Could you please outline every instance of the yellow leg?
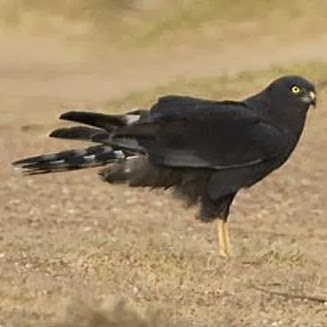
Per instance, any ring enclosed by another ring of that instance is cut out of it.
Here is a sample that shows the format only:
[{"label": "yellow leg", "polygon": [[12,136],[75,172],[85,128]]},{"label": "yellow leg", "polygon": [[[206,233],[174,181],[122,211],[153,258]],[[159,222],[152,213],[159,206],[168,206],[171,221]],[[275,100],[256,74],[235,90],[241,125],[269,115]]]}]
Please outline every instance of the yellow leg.
[{"label": "yellow leg", "polygon": [[230,257],[232,254],[232,249],[230,236],[229,231],[229,227],[227,222],[225,222],[224,226],[225,226],[224,230],[225,234],[225,238],[227,247],[227,251]]},{"label": "yellow leg", "polygon": [[229,234],[228,225],[226,221],[222,219],[219,219],[218,222],[218,234],[219,248],[219,252],[220,256],[225,257],[229,257],[231,253],[231,243]]}]

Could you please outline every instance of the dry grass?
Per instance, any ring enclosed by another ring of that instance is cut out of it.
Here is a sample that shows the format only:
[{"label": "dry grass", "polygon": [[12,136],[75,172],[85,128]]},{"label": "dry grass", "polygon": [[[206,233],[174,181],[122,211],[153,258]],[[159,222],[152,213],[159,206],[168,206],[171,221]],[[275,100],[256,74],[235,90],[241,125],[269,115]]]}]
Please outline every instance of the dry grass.
[{"label": "dry grass", "polygon": [[[178,46],[182,38],[186,46],[190,40],[196,41],[200,45],[204,42],[223,42],[227,37],[248,36],[255,37],[265,32],[267,37],[277,36],[286,42],[300,38],[312,36],[314,32],[319,32],[324,24],[327,5],[325,1],[313,0],[309,2],[304,0],[290,1],[286,2],[282,0],[270,1],[263,1],[249,0],[243,1],[213,0],[160,1],[152,0],[70,0],[66,1],[14,0],[10,1],[0,0],[0,24],[3,28],[7,27],[16,29],[21,33],[32,33],[38,35],[45,35],[60,36],[70,42],[90,40],[106,42],[112,46],[135,47],[145,47],[171,44]],[[308,23],[311,27],[308,34]],[[310,20],[314,14],[316,19]]]},{"label": "dry grass", "polygon": [[[326,325],[326,307],[324,301],[327,297],[326,192],[327,178],[326,155],[327,89],[320,87],[318,109],[310,113],[305,132],[296,152],[287,165],[252,189],[241,192],[232,210],[231,221],[234,255],[228,262],[216,256],[216,231],[212,224],[206,225],[194,220],[194,209],[185,209],[181,203],[172,200],[169,192],[127,189],[123,186],[110,186],[99,181],[94,170],[47,176],[23,178],[11,171],[10,162],[20,157],[80,145],[46,139],[45,134],[60,123],[54,120],[58,113],[72,107],[105,107],[112,111],[120,112],[136,105],[147,106],[160,94],[180,93],[217,98],[239,98],[255,91],[280,74],[301,73],[316,81],[326,80],[327,72],[323,41],[326,30],[324,16],[326,1],[262,2],[252,10],[253,1],[243,2],[236,1],[223,12],[216,9],[225,1],[207,1],[200,10],[193,10],[179,2],[179,10],[153,6],[126,16],[127,21],[133,23],[115,31],[117,42],[109,43],[119,55],[104,54],[104,61],[81,58],[86,52],[81,48],[72,49],[73,37],[55,47],[52,42],[61,27],[64,35],[89,33],[90,24],[98,20],[85,17],[80,21],[62,14],[62,2],[79,7],[80,1],[52,2],[51,12],[56,12],[57,26],[46,19],[43,26],[37,18],[51,9],[39,7],[21,14],[22,20],[15,25],[21,34],[8,34],[1,53],[0,128],[0,217],[0,326],[50,325],[59,321],[56,326],[195,326],[258,327],[267,326],[318,327]],[[151,45],[151,51],[140,50],[118,51],[116,45]],[[44,37],[28,38],[24,33],[44,33]],[[93,41],[87,43],[92,55],[97,51]],[[140,22],[138,15],[152,17],[145,22]],[[24,1],[11,1],[12,6],[19,4],[24,8]],[[42,5],[43,1],[30,1],[31,5]],[[120,32],[129,30],[134,29],[127,37]],[[288,64],[295,57],[299,64]],[[201,2],[192,1],[196,9]],[[80,26],[75,30],[67,30],[72,26]],[[272,49],[282,49],[277,55]],[[271,69],[270,63],[280,64]],[[313,35],[318,37],[313,46]],[[179,43],[177,50],[171,45]],[[293,17],[291,26],[287,21]],[[108,47],[101,44],[98,49]]]},{"label": "dry grass", "polygon": [[[6,326],[8,321],[21,326],[22,321],[46,322],[56,320],[70,298],[93,298],[100,304],[113,297],[127,301],[132,311],[121,306],[98,310],[78,304],[68,311],[62,326],[128,326],[132,320],[142,326],[160,326],[187,322],[187,326],[277,326],[325,326],[325,304],[311,298],[326,298],[327,276],[325,235],[327,231],[324,227],[326,169],[325,152],[321,150],[327,140],[323,129],[327,116],[323,109],[311,114],[303,141],[289,164],[259,185],[239,195],[232,212],[231,223],[235,257],[229,261],[219,259],[216,254],[216,235],[211,225],[204,225],[194,220],[194,209],[186,209],[164,192],[150,192],[146,190],[129,190],[123,186],[110,187],[95,179],[95,170],[20,179],[2,171],[2,178],[6,186],[0,189],[0,194],[3,205],[1,223],[1,272],[0,291],[2,296],[1,323]],[[47,123],[41,129],[27,128],[0,129],[1,134],[14,140],[8,155],[15,158],[31,153],[48,151],[50,142],[55,148],[60,146],[40,136],[53,125],[53,118],[43,115]],[[214,82],[222,93],[235,97],[255,87],[249,84],[255,79],[257,85],[263,85],[280,70],[273,69],[262,73],[240,75],[234,79],[225,77]],[[211,79],[191,82],[187,89],[200,94],[213,83]],[[310,74],[317,80],[324,78],[325,65],[301,65],[304,70],[313,67]],[[156,314],[139,314],[147,308],[158,308],[165,316],[157,320]],[[320,89],[320,109],[326,102],[325,89]],[[127,97],[119,102],[128,106],[131,98]],[[142,92],[139,99],[135,93],[132,97],[137,102],[144,97]]]},{"label": "dry grass", "polygon": [[134,309],[132,309],[123,301],[113,304],[104,306],[100,309],[99,306],[87,304],[79,300],[68,307],[65,317],[58,323],[51,324],[51,327],[165,327],[170,327],[177,326],[181,327],[186,325],[179,323],[178,325],[173,323],[159,311],[148,311],[142,315]]}]

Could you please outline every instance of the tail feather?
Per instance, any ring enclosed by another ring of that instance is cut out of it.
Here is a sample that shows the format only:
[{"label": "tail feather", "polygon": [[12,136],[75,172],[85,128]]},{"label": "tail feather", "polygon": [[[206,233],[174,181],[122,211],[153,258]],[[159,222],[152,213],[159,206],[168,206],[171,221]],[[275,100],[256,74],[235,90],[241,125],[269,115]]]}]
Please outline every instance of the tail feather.
[{"label": "tail feather", "polygon": [[81,169],[91,167],[101,166],[119,161],[128,157],[144,153],[144,149],[133,139],[129,136],[125,139],[122,134],[114,140],[111,138],[114,132],[131,126],[140,121],[148,121],[149,110],[133,110],[123,115],[111,115],[82,111],[71,111],[61,114],[60,119],[81,123],[93,127],[83,126],[74,126],[56,129],[50,133],[50,137],[66,139],[89,141],[101,144],[96,146],[80,149],[66,151],[36,156],[19,160],[12,164],[22,170],[24,174],[31,175]]},{"label": "tail feather", "polygon": [[125,114],[119,115],[114,115],[83,111],[72,111],[66,112],[60,115],[59,119],[75,122],[81,123],[87,125],[93,126],[98,128],[102,128],[108,131],[111,131],[121,127],[127,126],[135,123],[136,122],[143,121],[147,120],[149,115],[149,111],[144,109],[136,109],[138,110],[133,110]]},{"label": "tail feather", "polygon": [[95,146],[84,149],[78,149],[37,156],[24,159],[14,162],[13,165],[22,169],[25,174],[30,175],[41,174],[53,172],[58,172],[81,169],[85,168],[101,166],[114,162],[120,159],[124,159],[127,155],[123,151],[115,149],[109,146],[99,145],[100,146]]},{"label": "tail feather", "polygon": [[104,129],[110,131],[117,128],[125,126],[127,123],[126,119],[126,115],[114,115],[95,113],[91,112],[77,111],[70,111],[62,114],[59,118],[63,120],[71,121],[93,126]]},{"label": "tail feather", "polygon": [[105,140],[109,138],[109,133],[106,131],[101,129],[88,127],[84,126],[71,126],[73,127],[61,128],[56,129],[49,134],[50,137],[56,138],[76,140],[90,141],[93,142],[105,143]]}]

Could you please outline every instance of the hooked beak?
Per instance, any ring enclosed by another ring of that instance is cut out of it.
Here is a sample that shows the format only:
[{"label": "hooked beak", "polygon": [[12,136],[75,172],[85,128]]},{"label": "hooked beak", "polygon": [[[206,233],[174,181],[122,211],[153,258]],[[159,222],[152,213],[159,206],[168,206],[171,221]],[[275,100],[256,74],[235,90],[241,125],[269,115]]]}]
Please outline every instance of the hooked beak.
[{"label": "hooked beak", "polygon": [[316,93],[314,91],[310,91],[306,93],[302,98],[302,99],[304,102],[314,106],[315,108],[316,106]]}]

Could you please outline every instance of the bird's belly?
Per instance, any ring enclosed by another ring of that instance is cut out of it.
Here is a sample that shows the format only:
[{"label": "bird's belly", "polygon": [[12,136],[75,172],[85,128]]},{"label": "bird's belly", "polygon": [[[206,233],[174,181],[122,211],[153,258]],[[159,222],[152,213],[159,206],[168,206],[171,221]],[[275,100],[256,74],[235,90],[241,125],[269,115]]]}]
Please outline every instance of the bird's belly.
[{"label": "bird's belly", "polygon": [[242,188],[246,188],[250,187],[258,182],[268,175],[273,171],[279,167],[288,159],[284,157],[273,160],[265,161],[255,165],[251,166],[225,170],[223,171],[218,171],[212,174],[208,182],[207,189],[209,193],[213,198],[217,198],[231,193],[236,192]]}]

